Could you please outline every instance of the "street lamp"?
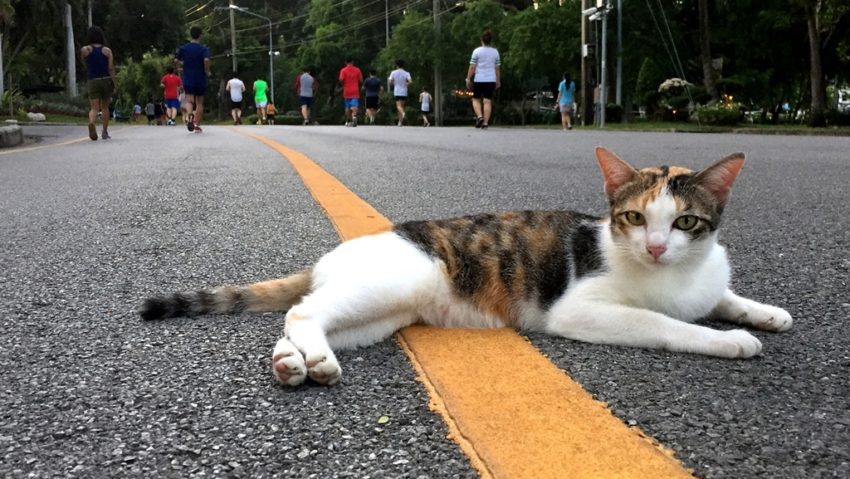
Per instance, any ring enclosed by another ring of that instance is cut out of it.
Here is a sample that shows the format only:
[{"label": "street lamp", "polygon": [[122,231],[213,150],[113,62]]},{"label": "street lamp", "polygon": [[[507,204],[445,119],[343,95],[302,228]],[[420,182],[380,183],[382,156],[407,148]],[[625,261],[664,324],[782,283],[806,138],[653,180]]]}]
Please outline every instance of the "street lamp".
[{"label": "street lamp", "polygon": [[269,18],[233,4],[229,4],[229,9],[235,10],[247,14],[266,20],[269,24],[269,72],[270,84],[271,102],[274,103],[274,80],[273,61],[274,57],[273,50],[272,23],[271,19]]},{"label": "street lamp", "polygon": [[609,12],[612,10],[611,0],[605,0],[604,6],[594,7],[583,10],[582,15],[588,18],[590,22],[602,20],[602,47],[600,63],[601,67],[599,89],[599,102],[600,106],[598,118],[598,123],[600,127],[605,127],[605,112],[607,100],[605,91],[607,87],[606,83],[607,29],[607,20]]}]

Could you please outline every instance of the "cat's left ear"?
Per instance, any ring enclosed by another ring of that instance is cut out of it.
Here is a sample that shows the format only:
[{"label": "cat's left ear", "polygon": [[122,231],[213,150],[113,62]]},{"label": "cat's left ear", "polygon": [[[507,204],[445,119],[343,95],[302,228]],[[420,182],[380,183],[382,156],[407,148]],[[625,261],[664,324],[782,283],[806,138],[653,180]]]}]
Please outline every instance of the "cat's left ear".
[{"label": "cat's left ear", "polygon": [[741,169],[745,160],[745,153],[738,152],[730,155],[724,158],[713,165],[700,172],[695,176],[694,181],[701,185],[711,193],[721,205],[725,204],[731,192],[731,188]]},{"label": "cat's left ear", "polygon": [[634,168],[612,152],[602,147],[597,147],[595,151],[598,163],[603,175],[605,192],[609,199],[612,199],[614,194],[619,188],[633,179],[637,172]]}]

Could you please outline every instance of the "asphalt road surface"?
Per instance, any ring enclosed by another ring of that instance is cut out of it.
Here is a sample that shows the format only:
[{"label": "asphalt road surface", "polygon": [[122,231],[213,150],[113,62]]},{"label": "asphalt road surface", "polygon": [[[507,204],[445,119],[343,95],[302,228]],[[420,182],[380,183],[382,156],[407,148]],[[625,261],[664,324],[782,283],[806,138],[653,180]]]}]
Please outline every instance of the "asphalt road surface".
[{"label": "asphalt road surface", "polygon": [[[248,282],[283,276],[308,266],[339,241],[335,231],[287,162],[271,149],[226,127],[209,127],[200,136],[170,127],[113,128],[111,141],[63,143],[86,135],[83,127],[42,127],[25,132],[48,137],[50,147],[18,153],[0,152],[0,477],[244,477],[465,478],[478,476],[455,444],[448,440],[441,418],[428,410],[428,397],[395,341],[340,355],[345,375],[336,387],[311,386],[290,390],[275,385],[270,372],[270,352],[283,324],[279,314],[247,314],[141,323],[135,311],[145,296],[169,291]],[[722,241],[728,246],[734,271],[733,287],[742,295],[788,309],[796,323],[787,334],[753,332],[765,345],[760,358],[741,361],[587,344],[533,334],[531,342],[624,421],[661,441],[701,478],[805,478],[850,476],[850,293],[848,287],[850,144],[849,138],[500,129],[385,127],[252,127],[245,127],[306,154],[393,221],[451,216],[496,210],[569,208],[599,214],[606,209],[592,147],[605,145],[636,166],[671,164],[700,168],[736,150],[749,155],[725,214]]]}]

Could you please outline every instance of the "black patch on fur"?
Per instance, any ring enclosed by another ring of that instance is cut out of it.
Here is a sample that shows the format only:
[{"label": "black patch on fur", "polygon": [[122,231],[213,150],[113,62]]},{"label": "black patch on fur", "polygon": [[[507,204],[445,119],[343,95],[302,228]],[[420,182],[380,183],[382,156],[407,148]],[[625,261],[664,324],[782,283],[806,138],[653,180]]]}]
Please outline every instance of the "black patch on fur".
[{"label": "black patch on fur", "polygon": [[201,290],[196,292],[197,298],[196,307],[198,315],[199,314],[207,313],[213,310],[215,305],[215,295],[210,291],[205,290]]},{"label": "black patch on fur", "polygon": [[411,221],[394,226],[395,231],[404,237],[424,251],[433,255],[432,241],[429,233],[428,222],[424,221]]},{"label": "black patch on fur", "polygon": [[170,296],[156,297],[147,299],[143,304],[139,312],[143,320],[152,320],[191,315],[190,307],[192,302],[185,294],[178,293]]},{"label": "black patch on fur", "polygon": [[691,181],[693,178],[693,174],[682,174],[671,177],[668,181],[668,191],[672,194],[680,196],[686,196],[694,187]]},{"label": "black patch on fur", "polygon": [[167,298],[159,297],[146,299],[138,312],[143,320],[156,320],[165,318],[168,310],[168,303]]},{"label": "black patch on fur", "polygon": [[569,280],[569,266],[566,252],[563,248],[559,248],[556,252],[555,250],[540,267],[540,275],[537,287],[539,294],[541,306],[545,309],[552,305],[566,290]]},{"label": "black patch on fur", "polygon": [[233,291],[230,303],[226,313],[231,314],[236,314],[244,312],[247,308],[247,300],[245,290],[241,288],[238,288]]},{"label": "black patch on fur", "polygon": [[581,278],[586,275],[598,271],[602,268],[603,264],[598,242],[598,228],[594,225],[585,223],[577,226],[571,240],[572,257],[574,262],[576,278]]}]

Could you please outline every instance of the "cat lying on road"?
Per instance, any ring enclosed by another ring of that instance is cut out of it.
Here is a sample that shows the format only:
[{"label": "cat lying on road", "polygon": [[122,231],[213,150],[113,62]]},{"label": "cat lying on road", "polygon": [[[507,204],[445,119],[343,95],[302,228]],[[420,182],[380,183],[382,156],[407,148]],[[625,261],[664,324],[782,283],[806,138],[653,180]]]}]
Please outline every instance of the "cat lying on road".
[{"label": "cat lying on road", "polygon": [[725,249],[717,243],[718,226],[733,183],[745,161],[742,153],[732,154],[698,173],[678,166],[635,169],[605,148],[595,150],[611,211],[606,216],[596,217],[569,211],[523,211],[476,215],[446,220],[408,222],[396,225],[392,230],[344,242],[321,258],[312,269],[284,278],[242,286],[196,291],[146,299],[139,313],[146,320],[211,313],[233,314],[245,311],[286,311],[284,335],[273,350],[272,371],[279,382],[296,387],[309,378],[323,384],[335,384],[342,372],[333,350],[371,345],[416,322],[445,327],[490,328],[509,326],[593,343],[662,349],[728,358],[749,358],[761,352],[761,342],[744,329],[721,331],[690,323],[707,316],[764,330],[783,331],[791,327],[792,317],[782,309],[743,298],[729,290],[730,270]]}]

